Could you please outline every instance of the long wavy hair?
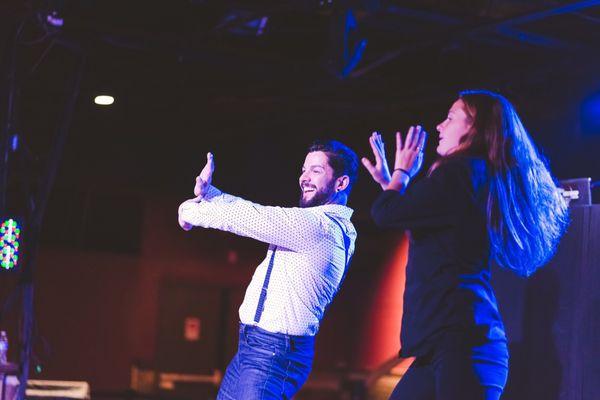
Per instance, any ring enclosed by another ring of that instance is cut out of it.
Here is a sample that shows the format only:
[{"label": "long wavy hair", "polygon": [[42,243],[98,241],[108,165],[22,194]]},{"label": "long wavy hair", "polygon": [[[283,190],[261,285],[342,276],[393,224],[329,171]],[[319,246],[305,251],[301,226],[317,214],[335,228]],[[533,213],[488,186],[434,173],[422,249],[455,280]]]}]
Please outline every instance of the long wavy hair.
[{"label": "long wavy hair", "polygon": [[472,125],[470,129],[450,155],[444,157],[434,164],[434,168],[451,158],[462,156],[472,156],[485,158],[487,166],[488,192],[486,208],[487,214],[487,228],[490,241],[492,258],[501,266],[512,270],[520,276],[529,276],[546,263],[554,254],[558,243],[568,224],[569,219],[567,203],[558,192],[557,187],[545,160],[539,153],[511,103],[504,96],[485,90],[468,90],[460,93],[459,97],[464,104],[466,113]]}]

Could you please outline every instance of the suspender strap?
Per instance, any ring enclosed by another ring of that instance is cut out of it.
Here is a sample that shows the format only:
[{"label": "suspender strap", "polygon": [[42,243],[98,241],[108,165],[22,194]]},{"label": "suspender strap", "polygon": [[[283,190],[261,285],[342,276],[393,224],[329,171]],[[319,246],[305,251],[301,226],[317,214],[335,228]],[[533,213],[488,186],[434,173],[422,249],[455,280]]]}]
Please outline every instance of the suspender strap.
[{"label": "suspender strap", "polygon": [[344,241],[345,253],[345,268],[346,270],[348,266],[350,261],[348,255],[350,248],[351,240],[345,233],[345,231],[341,223],[336,219],[327,214],[326,214],[328,217],[340,227],[343,237]]},{"label": "suspender strap", "polygon": [[[274,246],[267,271],[265,277],[255,315],[254,322],[257,323],[260,321],[264,308],[264,304],[266,300],[270,278],[274,263],[274,257],[277,247],[278,246]],[[340,286],[345,277],[350,260],[349,259],[350,242],[351,242],[350,238],[345,234],[345,231],[340,222],[334,218],[326,214],[329,218],[339,226],[343,235],[345,251],[345,266],[343,275],[340,284]]]},{"label": "suspender strap", "polygon": [[273,268],[274,261],[274,257],[277,247],[276,245],[273,249],[268,268],[265,277],[256,311],[254,319],[254,322],[259,323],[264,308],[264,304],[266,299],[271,273]]}]

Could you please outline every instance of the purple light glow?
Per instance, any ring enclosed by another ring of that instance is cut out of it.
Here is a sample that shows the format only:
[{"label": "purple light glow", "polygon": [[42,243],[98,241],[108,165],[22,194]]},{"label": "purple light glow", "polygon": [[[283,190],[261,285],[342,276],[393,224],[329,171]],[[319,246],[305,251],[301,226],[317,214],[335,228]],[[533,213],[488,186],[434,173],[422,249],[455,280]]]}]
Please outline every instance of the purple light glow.
[{"label": "purple light glow", "polygon": [[62,27],[64,24],[64,20],[58,16],[58,12],[54,11],[47,15],[46,20],[50,25],[57,27]]}]

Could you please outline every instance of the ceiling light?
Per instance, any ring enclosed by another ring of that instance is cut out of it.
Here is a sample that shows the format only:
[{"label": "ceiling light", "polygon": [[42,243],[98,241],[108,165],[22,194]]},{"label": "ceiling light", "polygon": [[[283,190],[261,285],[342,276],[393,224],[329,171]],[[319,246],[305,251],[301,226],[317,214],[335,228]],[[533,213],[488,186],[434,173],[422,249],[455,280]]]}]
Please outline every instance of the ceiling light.
[{"label": "ceiling light", "polygon": [[114,99],[112,96],[106,95],[99,95],[94,98],[94,103],[98,105],[110,105],[114,103]]}]

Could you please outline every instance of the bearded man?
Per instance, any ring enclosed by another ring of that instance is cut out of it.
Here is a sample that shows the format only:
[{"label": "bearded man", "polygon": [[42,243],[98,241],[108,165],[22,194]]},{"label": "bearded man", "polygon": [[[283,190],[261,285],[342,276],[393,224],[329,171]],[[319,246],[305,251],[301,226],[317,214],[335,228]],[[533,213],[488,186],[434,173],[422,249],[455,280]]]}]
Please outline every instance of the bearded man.
[{"label": "bearded man", "polygon": [[357,176],[358,158],[352,150],[340,142],[332,141],[315,142],[309,147],[299,179],[300,193],[300,207],[289,208],[260,205],[222,192],[211,185],[214,163],[212,154],[208,153],[206,165],[196,180],[194,191],[196,198],[185,201],[179,208],[179,224],[185,231],[194,227],[213,228],[252,238],[270,244],[266,256],[256,269],[239,310],[240,325],[238,351],[228,366],[219,390],[217,400],[289,399],[301,388],[310,373],[314,354],[314,339],[327,306],[331,303],[342,282],[354,250],[356,231],[350,220],[353,210],[346,206],[350,192]]}]

